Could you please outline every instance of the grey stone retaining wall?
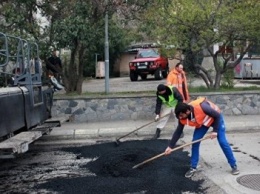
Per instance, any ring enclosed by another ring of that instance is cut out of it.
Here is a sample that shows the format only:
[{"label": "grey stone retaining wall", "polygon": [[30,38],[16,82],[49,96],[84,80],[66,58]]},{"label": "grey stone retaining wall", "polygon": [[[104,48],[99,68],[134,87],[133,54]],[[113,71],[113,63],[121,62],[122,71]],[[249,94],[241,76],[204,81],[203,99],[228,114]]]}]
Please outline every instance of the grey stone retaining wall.
[{"label": "grey stone retaining wall", "polygon": [[[140,96],[138,97],[121,97],[99,98],[64,98],[54,99],[54,104],[52,110],[52,116],[62,116],[65,114],[71,114],[74,121],[79,122],[113,121],[114,120],[135,120],[150,119],[154,117],[154,113],[156,100],[156,96]],[[248,91],[244,92],[222,93],[210,93],[192,94],[190,98],[195,99],[200,96],[204,96],[219,106],[224,114],[225,115],[260,115],[260,95],[258,91]]]}]

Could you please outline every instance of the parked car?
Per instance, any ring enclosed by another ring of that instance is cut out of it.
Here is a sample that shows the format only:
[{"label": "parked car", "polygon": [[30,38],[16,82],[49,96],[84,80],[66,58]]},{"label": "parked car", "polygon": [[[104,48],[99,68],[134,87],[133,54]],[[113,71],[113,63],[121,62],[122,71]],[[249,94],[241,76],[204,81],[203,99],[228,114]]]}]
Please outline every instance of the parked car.
[{"label": "parked car", "polygon": [[169,72],[168,58],[164,57],[159,53],[157,49],[151,48],[147,49],[143,49],[139,50],[135,58],[135,59],[130,62],[129,61],[130,76],[130,80],[132,81],[136,81],[138,80],[138,76],[140,76],[142,80],[145,80],[149,74],[154,75],[154,76],[156,80],[160,80],[167,77],[167,76]]}]

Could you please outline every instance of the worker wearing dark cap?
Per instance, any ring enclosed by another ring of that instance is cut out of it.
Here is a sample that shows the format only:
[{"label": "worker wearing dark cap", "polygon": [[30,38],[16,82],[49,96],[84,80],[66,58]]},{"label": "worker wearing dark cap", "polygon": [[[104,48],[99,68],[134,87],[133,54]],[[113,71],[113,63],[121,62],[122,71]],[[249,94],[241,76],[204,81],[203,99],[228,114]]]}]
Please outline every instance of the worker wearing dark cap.
[{"label": "worker wearing dark cap", "polygon": [[[211,126],[213,129],[209,136],[212,139],[217,138],[219,144],[229,164],[232,169],[231,174],[235,175],[239,174],[239,172],[233,152],[227,140],[226,135],[226,130],[224,118],[219,107],[215,104],[204,97],[200,97],[195,100],[190,102],[189,104],[185,103],[179,103],[176,105],[175,114],[179,121],[175,131],[169,144],[165,151],[165,156],[171,153],[182,133],[185,125],[189,126],[194,127],[193,139],[192,140],[193,142],[203,138]],[[199,160],[199,156],[200,142],[192,144],[191,153],[191,164],[190,168],[185,175],[186,178],[190,178],[196,173]]]},{"label": "worker wearing dark cap", "polygon": [[[157,98],[156,102],[155,115],[156,113],[155,121],[159,121],[158,125],[157,126],[156,132],[153,138],[154,139],[156,139],[160,137],[161,130],[164,128],[168,121],[171,115],[175,118],[174,112],[175,106],[176,106],[178,102],[183,102],[183,98],[177,88],[171,86],[167,86],[163,84],[159,84],[157,88],[157,94],[156,92]],[[160,117],[163,117],[161,120]],[[167,115],[168,113],[168,116],[164,116]]]}]

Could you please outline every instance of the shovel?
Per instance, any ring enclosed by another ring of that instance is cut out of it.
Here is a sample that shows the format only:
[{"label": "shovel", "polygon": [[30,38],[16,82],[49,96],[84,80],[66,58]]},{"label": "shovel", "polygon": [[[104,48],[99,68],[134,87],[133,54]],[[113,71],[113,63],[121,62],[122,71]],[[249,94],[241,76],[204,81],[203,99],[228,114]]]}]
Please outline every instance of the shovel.
[{"label": "shovel", "polygon": [[[192,142],[187,143],[183,145],[177,147],[171,150],[171,152],[178,150],[187,146],[191,145],[195,143],[197,143],[210,138],[210,136],[205,136],[207,137],[204,137],[200,139],[196,140]],[[157,155],[138,164],[132,167],[134,169],[135,169],[149,162],[161,157],[165,155],[165,152],[162,153]]]},{"label": "shovel", "polygon": [[[119,146],[120,142],[119,140],[137,131],[155,122],[158,122],[154,120],[155,121],[152,121],[139,127],[132,131],[116,139],[115,142],[116,146]],[[161,119],[165,117],[171,115],[169,114],[171,113],[167,114],[160,118]]]}]

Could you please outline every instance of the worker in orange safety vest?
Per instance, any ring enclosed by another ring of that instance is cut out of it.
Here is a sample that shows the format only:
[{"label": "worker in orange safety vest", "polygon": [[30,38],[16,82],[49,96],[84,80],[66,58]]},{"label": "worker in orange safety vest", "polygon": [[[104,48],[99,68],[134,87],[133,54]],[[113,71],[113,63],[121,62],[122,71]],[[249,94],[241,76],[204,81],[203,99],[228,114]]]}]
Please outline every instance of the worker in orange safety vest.
[{"label": "worker in orange safety vest", "polygon": [[176,87],[183,97],[184,102],[189,102],[190,99],[187,85],[187,81],[185,73],[183,69],[183,66],[180,62],[176,64],[175,68],[170,71],[167,77],[166,84],[170,86]]},{"label": "worker in orange safety vest", "polygon": [[[217,138],[219,144],[232,170],[230,172],[234,175],[240,174],[236,164],[236,160],[234,156],[233,152],[227,140],[226,135],[226,129],[223,115],[221,113],[219,107],[205,98],[201,97],[189,103],[190,104],[179,102],[175,108],[175,114],[179,121],[179,123],[173,135],[168,147],[166,148],[165,153],[166,155],[170,154],[180,137],[183,132],[184,126],[187,125],[194,127],[193,137],[192,141],[196,141],[203,138],[205,135],[211,126],[213,129],[209,136],[212,139]],[[191,153],[191,164],[190,168],[185,175],[185,177],[189,178],[193,176],[196,171],[199,160],[199,154],[200,142],[192,144]]]}]

